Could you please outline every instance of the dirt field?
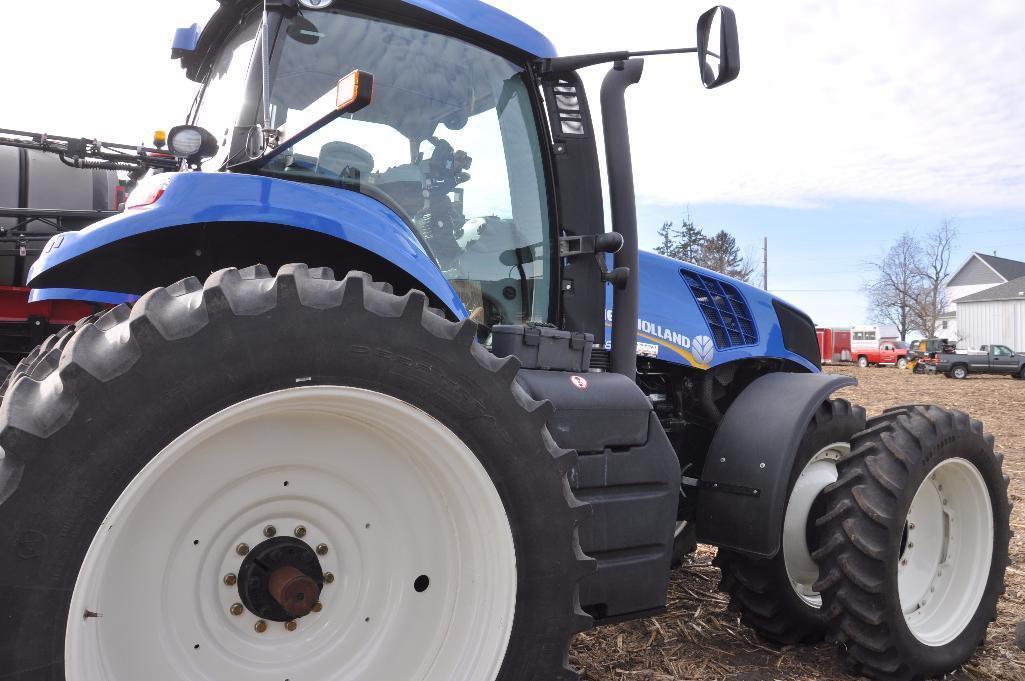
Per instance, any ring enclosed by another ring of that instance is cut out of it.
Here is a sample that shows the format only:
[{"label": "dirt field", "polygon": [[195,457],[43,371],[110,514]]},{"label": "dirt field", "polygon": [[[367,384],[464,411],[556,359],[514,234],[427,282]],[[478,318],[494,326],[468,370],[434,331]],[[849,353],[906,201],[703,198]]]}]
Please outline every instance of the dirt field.
[{"label": "dirt field", "polygon": [[[780,649],[759,641],[726,610],[726,598],[714,591],[720,572],[710,564],[715,549],[701,547],[692,564],[675,573],[669,596],[669,612],[661,617],[582,633],[571,651],[571,660],[582,670],[587,681],[666,681],[672,679],[719,679],[732,681],[807,680],[839,681],[852,679],[831,644]],[[866,407],[871,417],[889,406],[914,403],[933,403],[965,411],[983,420],[988,431],[995,435],[998,450],[1006,454],[1005,473],[1011,476],[1012,525],[1017,534],[1011,545],[1012,563],[1007,575],[1007,592],[1000,604],[998,620],[990,627],[986,645],[954,678],[959,679],[1025,680],[1025,654],[1014,643],[1015,624],[1025,618],[1025,524],[1025,438],[1025,383],[1002,377],[974,377],[961,381],[883,368],[844,368],[828,370],[857,376],[861,384],[839,395]]]}]

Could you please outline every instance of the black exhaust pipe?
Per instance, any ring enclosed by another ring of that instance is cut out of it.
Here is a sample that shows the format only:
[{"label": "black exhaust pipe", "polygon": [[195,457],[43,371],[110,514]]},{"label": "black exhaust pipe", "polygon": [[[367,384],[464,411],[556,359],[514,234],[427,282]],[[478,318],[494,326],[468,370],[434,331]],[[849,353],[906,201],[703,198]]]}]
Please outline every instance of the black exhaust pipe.
[{"label": "black exhaust pipe", "polygon": [[624,286],[614,286],[613,307],[611,369],[636,381],[637,363],[638,289],[639,283],[638,238],[635,194],[625,95],[627,89],[641,80],[644,63],[643,58],[617,62],[605,77],[601,92],[601,101],[612,214],[613,230],[623,236],[623,246],[614,256],[614,268],[627,268],[629,273]]}]

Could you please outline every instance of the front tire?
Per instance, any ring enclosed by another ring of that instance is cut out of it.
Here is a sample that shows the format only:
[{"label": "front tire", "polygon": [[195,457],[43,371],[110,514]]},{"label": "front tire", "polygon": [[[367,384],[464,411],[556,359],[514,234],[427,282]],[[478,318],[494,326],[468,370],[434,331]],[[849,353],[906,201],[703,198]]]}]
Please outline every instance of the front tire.
[{"label": "front tire", "polygon": [[1008,565],[1009,525],[1008,478],[1001,472],[1002,456],[993,453],[993,438],[984,433],[982,424],[960,412],[929,406],[897,408],[869,422],[869,427],[852,441],[852,455],[840,463],[840,479],[825,492],[825,514],[818,520],[820,549],[815,554],[823,575],[816,586],[822,593],[831,637],[845,645],[847,654],[860,674],[877,679],[905,681],[943,675],[964,663],[983,641],[989,623],[996,617],[996,603],[1004,588],[1004,572]]},{"label": "front tire", "polygon": [[825,636],[826,621],[821,608],[821,598],[812,588],[818,576],[807,541],[809,517],[821,490],[837,479],[836,462],[848,454],[850,438],[865,427],[865,410],[838,399],[823,403],[814,416],[798,448],[788,494],[787,509],[779,554],[770,560],[724,549],[719,550],[714,562],[723,572],[718,589],[730,596],[730,609],[740,613],[741,621],[767,640],[782,645],[817,642]]},{"label": "front tire", "polygon": [[[577,679],[565,660],[569,639],[591,623],[576,605],[577,580],[592,567],[577,542],[575,528],[588,509],[572,496],[566,477],[576,457],[556,447],[545,427],[551,406],[532,400],[515,384],[517,362],[497,359],[475,342],[475,324],[448,322],[432,312],[419,291],[402,297],[356,273],[337,283],[329,271],[288,265],[273,279],[263,267],[217,272],[202,286],[195,278],[147,294],[132,308],[118,307],[59,340],[31,370],[11,383],[0,411],[0,554],[0,646],[5,676],[13,681],[256,679],[498,679]],[[299,569],[321,608],[281,615],[274,574],[263,575],[248,555]]]},{"label": "front tire", "polygon": [[897,361],[896,365],[898,369],[903,370],[907,368],[907,360],[904,358],[899,358]]}]

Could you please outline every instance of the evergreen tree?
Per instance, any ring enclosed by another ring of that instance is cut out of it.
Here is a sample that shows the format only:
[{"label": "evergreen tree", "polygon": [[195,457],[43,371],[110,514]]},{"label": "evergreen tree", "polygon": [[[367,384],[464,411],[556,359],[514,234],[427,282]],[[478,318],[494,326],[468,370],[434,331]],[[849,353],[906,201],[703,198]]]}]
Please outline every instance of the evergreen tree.
[{"label": "evergreen tree", "polygon": [[701,248],[698,265],[733,278],[746,281],[751,277],[755,269],[741,254],[734,237],[724,230],[705,240]]},{"label": "evergreen tree", "polygon": [[700,228],[696,227],[689,216],[682,221],[681,229],[677,233],[677,249],[675,257],[686,262],[698,264],[708,240]]},{"label": "evergreen tree", "polygon": [[655,252],[661,255],[669,257],[676,257],[675,253],[677,248],[675,231],[673,222],[669,221],[663,223],[662,227],[658,230],[657,234],[659,238],[659,245],[655,247]]}]

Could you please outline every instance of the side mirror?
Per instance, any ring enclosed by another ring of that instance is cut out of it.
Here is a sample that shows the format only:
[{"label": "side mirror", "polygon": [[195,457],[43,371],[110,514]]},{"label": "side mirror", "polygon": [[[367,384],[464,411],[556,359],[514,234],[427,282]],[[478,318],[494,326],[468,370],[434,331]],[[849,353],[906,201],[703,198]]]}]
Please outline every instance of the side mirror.
[{"label": "side mirror", "polygon": [[717,6],[701,15],[697,23],[697,40],[698,60],[702,82],[707,89],[713,89],[736,79],[740,72],[739,51],[739,41],[735,14],[729,7]]}]

